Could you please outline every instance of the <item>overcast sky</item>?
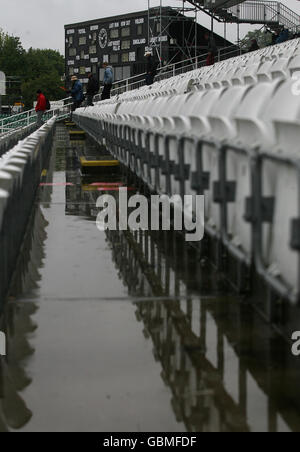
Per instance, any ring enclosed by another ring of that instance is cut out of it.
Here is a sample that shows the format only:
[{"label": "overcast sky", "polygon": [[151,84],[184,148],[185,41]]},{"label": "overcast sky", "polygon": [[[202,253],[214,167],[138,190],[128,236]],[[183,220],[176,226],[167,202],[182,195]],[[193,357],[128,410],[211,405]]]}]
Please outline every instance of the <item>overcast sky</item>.
[{"label": "overcast sky", "polygon": [[[64,25],[77,22],[132,12],[147,9],[147,0],[46,0],[1,0],[0,28],[1,28],[9,33],[20,37],[23,45],[26,48],[32,47],[37,48],[50,48],[59,50],[64,54]],[[300,14],[300,1],[296,0],[281,0],[284,4]],[[163,0],[163,6],[172,6],[182,4],[179,0]],[[198,21],[204,25],[209,26],[210,20],[207,15],[201,14]],[[236,40],[236,27],[231,24],[228,37],[232,40]],[[242,36],[249,30],[249,26],[242,26],[241,31]],[[216,25],[216,31],[223,33],[223,25]],[[151,0],[151,6],[158,6],[159,0]]]}]

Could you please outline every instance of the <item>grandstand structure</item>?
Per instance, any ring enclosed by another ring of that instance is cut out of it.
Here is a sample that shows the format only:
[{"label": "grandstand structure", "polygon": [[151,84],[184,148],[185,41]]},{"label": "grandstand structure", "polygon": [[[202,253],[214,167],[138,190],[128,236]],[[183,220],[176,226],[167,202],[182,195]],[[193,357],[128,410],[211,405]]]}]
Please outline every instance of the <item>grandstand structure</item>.
[{"label": "grandstand structure", "polygon": [[300,16],[281,2],[276,1],[254,0],[187,0],[188,3],[194,6],[198,9],[208,14],[216,20],[220,22],[231,23],[235,23],[260,24],[265,25],[275,30],[282,26],[288,29],[292,32],[296,32],[298,30],[300,23]]},{"label": "grandstand structure", "polygon": [[[237,45],[240,40],[240,32],[239,30],[240,24],[262,25],[275,32],[284,27],[294,34],[300,32],[300,16],[281,2],[276,1],[254,0],[178,0],[178,5],[177,10],[179,19],[187,15],[192,16],[195,23],[195,43],[196,41],[197,31],[196,31],[199,12],[205,13],[211,17],[211,31],[214,32],[214,21],[224,24],[224,39],[226,39],[227,31],[227,24],[237,24]],[[149,43],[153,37],[153,28],[150,20],[154,17],[152,11],[152,1],[148,0],[148,17]],[[160,8],[157,8],[156,17],[157,22],[163,24],[164,15],[163,0],[160,0]],[[195,48],[195,53],[197,53],[196,45]]]}]

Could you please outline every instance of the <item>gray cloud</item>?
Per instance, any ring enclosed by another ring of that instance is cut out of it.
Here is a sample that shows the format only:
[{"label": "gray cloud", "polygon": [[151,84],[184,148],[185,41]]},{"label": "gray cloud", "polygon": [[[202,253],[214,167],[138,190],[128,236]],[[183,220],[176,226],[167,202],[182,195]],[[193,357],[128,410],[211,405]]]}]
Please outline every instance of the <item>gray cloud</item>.
[{"label": "gray cloud", "polygon": [[[20,37],[24,47],[45,48],[50,48],[57,49],[64,53],[64,25],[66,24],[132,12],[139,10],[143,10],[147,8],[147,0],[128,0],[122,2],[119,0],[73,0],[69,1],[65,0],[10,0],[6,3],[6,7],[1,9],[0,23],[0,27],[11,34]],[[300,14],[300,2],[297,0],[282,0],[284,4]],[[232,41],[236,40],[237,35],[235,26],[231,25],[228,30],[228,36]],[[209,27],[210,23],[209,17],[202,13],[199,17],[199,22],[204,25]],[[163,0],[164,7],[168,5],[172,6],[181,4],[180,0]],[[241,35],[245,34],[250,28],[246,25],[241,27]],[[223,34],[223,25],[216,24],[216,31]],[[159,4],[159,0],[151,0],[151,4],[155,6]]]}]

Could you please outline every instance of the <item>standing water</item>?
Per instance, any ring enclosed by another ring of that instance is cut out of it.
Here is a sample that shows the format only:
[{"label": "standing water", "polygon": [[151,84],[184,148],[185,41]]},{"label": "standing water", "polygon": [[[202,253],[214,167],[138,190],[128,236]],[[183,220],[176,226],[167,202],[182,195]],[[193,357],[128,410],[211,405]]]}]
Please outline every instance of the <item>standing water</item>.
[{"label": "standing water", "polygon": [[[272,431],[285,432],[300,431],[299,365],[286,342],[256,314],[246,300],[235,296],[199,251],[190,248],[172,232],[100,232],[96,227],[96,202],[101,190],[107,190],[109,180],[99,177],[96,184],[81,178],[77,157],[82,154],[90,155],[100,150],[93,141],[69,142],[65,127],[58,124],[51,158],[40,187],[16,270],[8,301],[0,325],[7,337],[7,357],[0,359],[0,431],[31,431],[174,432]],[[120,185],[134,187],[129,174],[110,181],[115,190]]]}]

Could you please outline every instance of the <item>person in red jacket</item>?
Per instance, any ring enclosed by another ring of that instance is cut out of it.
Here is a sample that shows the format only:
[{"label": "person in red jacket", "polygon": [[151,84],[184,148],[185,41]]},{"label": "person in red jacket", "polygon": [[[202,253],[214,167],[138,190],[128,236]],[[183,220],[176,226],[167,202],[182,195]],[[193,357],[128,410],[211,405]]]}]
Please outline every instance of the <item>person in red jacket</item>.
[{"label": "person in red jacket", "polygon": [[43,123],[42,118],[46,110],[46,98],[40,89],[37,92],[37,104],[35,108],[37,115],[37,123],[38,127],[41,127]]}]

